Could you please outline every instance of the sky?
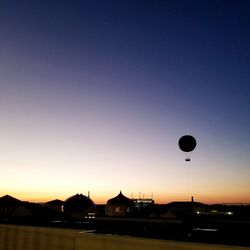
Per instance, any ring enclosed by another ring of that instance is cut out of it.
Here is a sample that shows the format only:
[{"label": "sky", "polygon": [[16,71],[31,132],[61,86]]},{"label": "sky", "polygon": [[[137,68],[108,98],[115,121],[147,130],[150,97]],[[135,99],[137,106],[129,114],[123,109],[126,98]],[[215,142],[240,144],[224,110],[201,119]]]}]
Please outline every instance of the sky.
[{"label": "sky", "polygon": [[[90,194],[95,203],[104,203],[121,191],[128,197],[153,197],[157,203],[164,203],[194,199],[204,203],[250,202],[250,14],[250,0],[202,0],[123,0],[119,1],[83,0],[40,0],[36,1],[0,0],[0,196],[8,194],[20,199],[40,202],[58,198],[63,200],[77,193]],[[191,162],[184,161],[187,154],[178,149],[178,139],[185,134],[192,134],[197,139],[197,147],[190,154]]]}]

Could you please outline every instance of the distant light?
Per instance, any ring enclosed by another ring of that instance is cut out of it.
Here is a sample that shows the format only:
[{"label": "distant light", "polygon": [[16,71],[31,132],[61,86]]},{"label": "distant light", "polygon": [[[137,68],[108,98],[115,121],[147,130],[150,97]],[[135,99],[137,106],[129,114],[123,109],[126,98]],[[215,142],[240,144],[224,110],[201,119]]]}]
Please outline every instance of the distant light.
[{"label": "distant light", "polygon": [[95,213],[91,212],[89,212],[85,217],[85,219],[95,219]]},{"label": "distant light", "polygon": [[233,215],[233,212],[229,212],[231,211],[227,212],[227,215]]},{"label": "distant light", "polygon": [[198,231],[211,232],[216,232],[219,230],[216,228],[193,228],[193,231]]},{"label": "distant light", "polygon": [[200,214],[200,211],[196,211],[197,214]]}]

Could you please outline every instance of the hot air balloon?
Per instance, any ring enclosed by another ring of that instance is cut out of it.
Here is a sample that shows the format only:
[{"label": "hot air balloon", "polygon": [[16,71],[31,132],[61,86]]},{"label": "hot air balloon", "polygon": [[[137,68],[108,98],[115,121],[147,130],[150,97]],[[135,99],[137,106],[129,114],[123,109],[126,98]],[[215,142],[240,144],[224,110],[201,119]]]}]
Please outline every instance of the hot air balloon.
[{"label": "hot air balloon", "polygon": [[[178,144],[180,149],[185,152],[190,152],[194,150],[196,146],[196,141],[194,137],[190,135],[186,135],[182,136],[179,140]],[[190,161],[190,157],[186,157],[185,161]]]}]

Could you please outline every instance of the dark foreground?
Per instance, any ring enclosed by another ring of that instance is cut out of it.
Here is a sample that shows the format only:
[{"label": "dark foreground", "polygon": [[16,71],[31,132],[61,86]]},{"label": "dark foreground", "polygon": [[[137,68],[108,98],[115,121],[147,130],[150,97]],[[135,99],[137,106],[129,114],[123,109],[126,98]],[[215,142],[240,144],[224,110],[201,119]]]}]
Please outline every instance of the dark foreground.
[{"label": "dark foreground", "polygon": [[93,220],[80,222],[56,221],[43,223],[41,222],[22,221],[9,223],[10,224],[29,225],[38,227],[41,226],[46,227],[83,230],[87,230],[94,234],[124,235],[145,238],[193,242],[200,242],[214,244],[221,244],[243,246],[250,246],[250,221],[244,220],[224,220],[211,218],[209,219],[184,219],[180,220],[172,219],[167,220],[165,219],[148,219],[126,218],[116,218],[100,217]]},{"label": "dark foreground", "polygon": [[97,233],[106,233],[122,235],[127,235],[139,237],[173,240],[184,241],[200,242],[218,244],[225,244],[246,246],[250,246],[250,221],[220,220],[197,221],[183,220],[165,220],[151,219],[143,220],[113,219],[99,218],[93,225],[93,229],[95,229]]},{"label": "dark foreground", "polygon": [[0,227],[0,250],[26,250],[30,249],[43,250],[80,250],[84,249],[99,250],[171,250],[211,250],[209,249],[218,250],[249,250],[250,247],[244,246],[237,246],[199,243],[180,241],[154,239],[134,237],[115,235],[91,234],[84,230],[80,229],[58,228],[21,225],[6,225],[2,224]]}]

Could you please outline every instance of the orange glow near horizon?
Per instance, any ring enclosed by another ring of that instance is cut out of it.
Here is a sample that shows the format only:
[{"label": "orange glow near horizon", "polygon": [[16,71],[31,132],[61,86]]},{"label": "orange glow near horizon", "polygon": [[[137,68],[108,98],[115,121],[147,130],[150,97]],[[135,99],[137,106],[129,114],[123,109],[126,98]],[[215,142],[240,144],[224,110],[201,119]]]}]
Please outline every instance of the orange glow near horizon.
[{"label": "orange glow near horizon", "polygon": [[[0,197],[8,194],[20,200],[34,202],[45,202],[56,199],[64,200],[78,193],[86,196],[90,190],[90,198],[97,204],[105,204],[109,199],[119,195],[120,189],[127,198],[152,197],[158,205],[175,201],[190,201],[193,195],[195,201],[206,203],[250,203],[250,122],[249,109],[250,105],[249,62],[249,1],[230,1],[230,5],[218,0],[215,4],[197,4],[193,6],[187,1],[151,1],[147,5],[140,1],[106,1],[98,5],[93,1],[63,1],[59,8],[50,1],[34,1],[30,4],[19,3],[14,9],[12,1],[5,1],[1,9],[0,42],[1,47],[0,70]],[[193,135],[198,145],[190,152],[182,151],[177,141],[184,135]],[[190,157],[190,162],[185,161],[185,157]]]},{"label": "orange glow near horizon", "polygon": [[[0,196],[9,195],[20,200],[25,201],[41,203],[56,199],[65,200],[71,196],[77,193],[67,194],[60,194],[50,195],[43,193],[35,194],[37,195],[27,193],[13,192],[8,192],[4,193],[1,191]],[[211,196],[193,196],[194,200],[195,201],[207,204],[226,203],[250,203],[249,196],[236,196],[214,195],[215,196],[209,195]],[[153,198],[156,204],[165,204],[169,203],[173,201],[191,201],[191,196],[176,195],[167,196],[169,197],[155,195]],[[106,204],[107,200],[116,196],[119,192],[115,193],[115,191],[112,195],[108,194],[104,196],[100,196],[90,193],[90,198],[97,204]],[[123,194],[129,198],[131,198],[131,196],[123,192]],[[138,194],[137,196],[133,196],[133,198],[139,198]],[[144,198],[150,198],[152,197],[146,196]],[[87,193],[83,193],[83,195],[88,195]],[[143,198],[142,196],[141,194],[141,198]]]}]

